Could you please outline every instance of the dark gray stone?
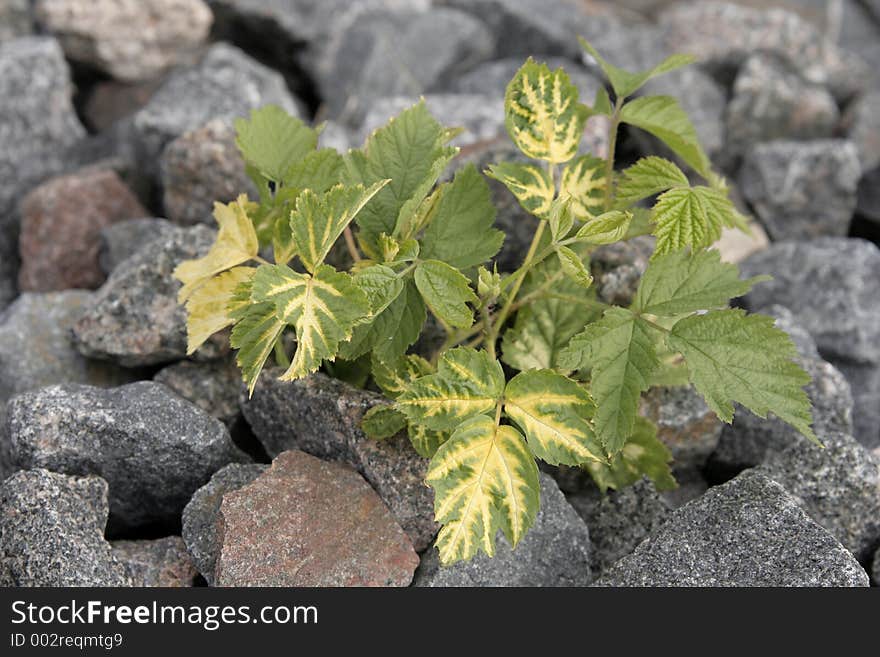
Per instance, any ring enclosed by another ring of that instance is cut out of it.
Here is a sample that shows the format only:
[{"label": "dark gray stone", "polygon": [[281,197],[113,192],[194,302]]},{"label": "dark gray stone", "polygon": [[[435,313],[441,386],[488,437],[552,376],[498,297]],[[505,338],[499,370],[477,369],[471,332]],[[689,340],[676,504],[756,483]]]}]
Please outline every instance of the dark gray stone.
[{"label": "dark gray stone", "polygon": [[868,171],[880,166],[880,91],[873,91],[855,100],[848,109],[844,118],[844,122],[847,132],[848,138],[855,144],[863,171]]},{"label": "dark gray stone", "polygon": [[875,586],[880,586],[880,549],[879,547],[874,556],[871,571],[872,581]]},{"label": "dark gray stone", "polygon": [[135,587],[191,587],[197,574],[196,568],[187,552],[183,540],[178,536],[170,536],[164,538],[149,540],[115,541],[111,543],[113,555],[122,563]]},{"label": "dark gray stone", "polygon": [[540,476],[541,490],[541,505],[534,524],[516,548],[512,549],[500,530],[496,539],[496,555],[491,558],[481,552],[470,561],[457,563],[448,567],[440,566],[438,553],[433,547],[424,553],[414,579],[414,586],[445,587],[534,586],[540,587],[561,586],[585,586],[591,582],[591,555],[590,530],[567,501],[552,478],[543,472]]},{"label": "dark gray stone", "polygon": [[805,443],[796,444],[777,454],[772,455],[761,468],[770,477],[779,483],[791,493],[810,517],[824,527],[862,562],[868,563],[880,540],[880,462],[874,455],[848,435],[843,433],[827,433],[821,436],[824,448]]},{"label": "dark gray stone", "polygon": [[223,497],[226,493],[236,490],[255,480],[269,466],[261,464],[240,464],[234,463],[226,466],[214,473],[209,482],[197,490],[184,509],[182,517],[182,537],[195,566],[209,584],[213,586],[216,561],[219,554],[220,546],[218,542],[217,521]]},{"label": "dark gray stone", "polygon": [[139,382],[107,390],[78,384],[57,385],[18,395],[8,405],[9,431],[13,460],[20,468],[45,468],[67,474],[98,474],[109,483],[111,530],[123,532],[153,525],[173,528],[179,524],[181,512],[195,490],[206,483],[214,472],[230,462],[248,462],[248,458],[234,446],[224,425],[161,385],[153,382]]},{"label": "dark gray stone", "polygon": [[594,278],[594,285],[600,299],[606,303],[627,306],[633,301],[640,281],[654,249],[654,238],[650,236],[641,236],[630,240],[600,247],[591,253],[590,260],[591,272]]},{"label": "dark gray stone", "polygon": [[592,561],[594,573],[597,577],[623,557],[631,553],[640,542],[659,528],[670,513],[670,508],[648,479],[643,479],[635,484],[616,491],[600,492],[598,488],[592,487],[568,496],[568,501],[588,525],[592,547]]},{"label": "dark gray stone", "polygon": [[110,544],[104,539],[104,527],[108,517],[107,483],[98,476],[72,477],[38,469],[16,473],[0,486],[0,572],[4,572],[10,586],[105,586],[131,586],[132,582],[123,565],[112,552]]},{"label": "dark gray stone", "polygon": [[806,515],[792,496],[781,486],[760,472],[749,470],[728,483],[710,489],[705,495],[673,512],[666,523],[605,573],[596,584],[606,586],[867,586],[867,575],[849,551],[824,529]]},{"label": "dark gray stone", "polygon": [[118,265],[133,255],[155,239],[173,234],[175,226],[171,222],[160,218],[141,218],[127,220],[112,224],[101,231],[101,247],[99,253],[99,263],[103,271],[108,275],[114,271]]},{"label": "dark gray stone", "polygon": [[250,399],[242,397],[241,406],[245,418],[269,455],[273,457],[286,450],[297,449],[326,460],[341,461],[354,467],[376,490],[418,550],[424,549],[432,540],[438,528],[434,520],[432,490],[424,484],[428,461],[417,454],[404,434],[386,440],[378,441],[367,438],[359,427],[360,420],[368,409],[384,400],[380,395],[353,387],[319,373],[292,382],[278,381],[281,370],[271,369],[263,373]]},{"label": "dark gray stone", "polygon": [[735,80],[731,99],[726,112],[726,156],[732,158],[743,155],[752,145],[776,139],[790,139],[805,140],[831,137],[839,118],[839,112],[834,98],[825,87],[805,81],[786,61],[767,53],[757,53],[746,60],[739,71]]},{"label": "dark gray stone", "polygon": [[238,402],[242,384],[242,375],[233,357],[205,362],[183,361],[165,367],[154,376],[154,380],[166,386],[210,415],[220,420],[230,428],[239,417],[240,411]]},{"label": "dark gray stone", "polygon": [[[205,225],[188,228],[178,228],[145,245],[132,256],[117,266],[104,284],[94,295],[73,328],[74,339],[81,353],[91,357],[109,360],[130,367],[160,364],[182,359],[187,351],[185,308],[176,299],[181,284],[173,277],[174,268],[182,261],[203,256],[214,242],[215,232]],[[208,359],[229,351],[225,336],[217,335],[197,352]]]},{"label": "dark gray stone", "polygon": [[776,303],[788,307],[813,337],[822,355],[830,360],[843,359],[865,363],[880,363],[880,250],[872,243],[859,239],[825,237],[808,242],[788,242],[775,244],[739,263],[742,275],[770,274],[774,280],[755,286],[745,299],[750,308],[758,308]]},{"label": "dark gray stone", "polygon": [[833,363],[843,374],[850,385],[854,404],[853,409],[853,435],[861,443],[870,449],[880,446],[880,365],[859,363],[841,359],[834,359]]},{"label": "dark gray stone", "polygon": [[[508,85],[524,62],[524,57],[509,57],[486,62],[459,76],[450,83],[450,91],[463,94],[483,94],[503,98]],[[592,104],[598,90],[602,85],[600,78],[585,68],[579,61],[562,57],[532,55],[536,61],[544,62],[552,69],[562,67],[579,90],[580,100],[585,103]]]},{"label": "dark gray stone", "polygon": [[876,224],[880,224],[880,165],[878,167],[865,173],[862,177],[859,184],[857,195],[857,213],[861,216],[871,221]]},{"label": "dark gray stone", "polygon": [[746,154],[739,178],[740,189],[773,240],[806,239],[825,235],[841,237],[847,235],[857,200],[857,187],[861,172],[856,149],[852,142],[843,140],[816,140],[811,142],[777,141],[754,145]]}]

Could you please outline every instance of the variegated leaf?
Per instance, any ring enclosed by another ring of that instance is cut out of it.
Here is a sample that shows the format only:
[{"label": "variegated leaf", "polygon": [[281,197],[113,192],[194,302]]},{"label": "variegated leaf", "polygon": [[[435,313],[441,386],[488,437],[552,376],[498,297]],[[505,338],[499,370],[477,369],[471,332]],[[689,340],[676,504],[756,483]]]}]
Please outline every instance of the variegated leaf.
[{"label": "variegated leaf", "polygon": [[231,346],[238,351],[236,359],[250,394],[252,394],[263,367],[285,327],[285,323],[278,317],[273,303],[253,303],[251,299],[252,282],[246,282],[239,285],[235,292],[231,303],[236,306],[232,313],[235,322],[230,339]]},{"label": "variegated leaf", "polygon": [[601,245],[611,244],[624,239],[630,227],[633,217],[633,213],[619,210],[613,210],[602,214],[589,221],[581,227],[576,236],[580,240],[590,244]]},{"label": "variegated leaf", "polygon": [[233,304],[234,294],[239,285],[252,279],[255,269],[250,267],[236,267],[212,278],[196,289],[186,302],[187,316],[187,355],[192,354],[213,334],[234,323],[233,311],[247,303],[247,300],[236,299]]},{"label": "variegated leaf", "polygon": [[360,423],[360,426],[364,433],[370,438],[379,440],[393,437],[407,426],[406,418],[391,405],[379,404],[369,409],[364,415]]},{"label": "variegated leaf", "polygon": [[540,218],[547,218],[555,195],[555,186],[547,170],[536,165],[511,162],[503,162],[489,166],[486,173],[492,178],[504,184],[515,197],[526,211]]},{"label": "variegated leaf", "polygon": [[445,432],[433,430],[428,428],[423,425],[413,424],[408,425],[408,436],[413,447],[418,454],[425,458],[432,458],[441,445],[445,443],[450,437],[450,432]]},{"label": "variegated leaf", "polygon": [[636,416],[633,434],[627,441],[623,448],[612,460],[610,464],[592,462],[584,464],[602,493],[611,489],[617,490],[635,483],[644,477],[648,477],[654,484],[657,490],[671,490],[678,487],[670,468],[670,463],[673,459],[672,454],[665,444],[657,438],[657,427],[649,420],[641,416]]},{"label": "variegated leaf", "polygon": [[417,354],[409,354],[389,363],[374,358],[372,364],[372,374],[376,383],[386,396],[395,399],[403,393],[412,382],[421,377],[433,373],[433,368],[429,362]]},{"label": "variegated leaf", "polygon": [[563,170],[561,178],[559,195],[561,199],[571,199],[571,211],[574,217],[582,221],[586,221],[595,216],[602,213],[604,205],[605,175],[604,170],[606,161],[590,155],[583,155],[570,162]]}]

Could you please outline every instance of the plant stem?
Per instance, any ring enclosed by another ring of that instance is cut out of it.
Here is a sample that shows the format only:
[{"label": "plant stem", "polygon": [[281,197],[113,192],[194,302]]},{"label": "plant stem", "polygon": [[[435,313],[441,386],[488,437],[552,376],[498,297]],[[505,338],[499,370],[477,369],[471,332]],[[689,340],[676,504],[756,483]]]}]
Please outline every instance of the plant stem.
[{"label": "plant stem", "polygon": [[349,225],[344,229],[343,233],[347,249],[354,262],[360,262],[362,258],[360,255],[350,227]]},{"label": "plant stem", "polygon": [[605,173],[605,184],[604,207],[605,211],[609,211],[612,206],[612,199],[613,177],[617,135],[620,122],[620,116],[623,105],[623,99],[619,96],[615,102],[615,106],[611,118],[611,122],[609,127],[608,146],[608,155],[606,160]]}]

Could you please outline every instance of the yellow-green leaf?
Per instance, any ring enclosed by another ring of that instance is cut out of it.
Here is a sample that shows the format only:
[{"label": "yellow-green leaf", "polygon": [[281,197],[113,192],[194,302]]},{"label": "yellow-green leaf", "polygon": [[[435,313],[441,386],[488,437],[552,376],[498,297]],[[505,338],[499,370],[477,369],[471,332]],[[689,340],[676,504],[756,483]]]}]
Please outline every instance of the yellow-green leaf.
[{"label": "yellow-green leaf", "polygon": [[574,217],[584,222],[603,212],[604,202],[605,178],[605,160],[589,155],[583,155],[570,162],[563,170],[561,178],[559,197],[563,199],[571,199],[571,210]]},{"label": "yellow-green leaf", "polygon": [[654,258],[663,254],[689,247],[695,250],[710,246],[720,238],[723,226],[734,227],[736,223],[738,214],[731,201],[720,192],[708,187],[699,186],[694,188],[684,187],[674,188],[660,195],[652,211],[655,225],[654,234],[657,238]]},{"label": "yellow-green leaf", "polygon": [[567,162],[576,154],[589,112],[588,108],[579,102],[577,88],[562,68],[553,71],[545,64],[539,64],[530,58],[519,70],[507,88],[505,96],[506,127],[513,141],[523,153],[532,158],[557,163]]},{"label": "yellow-green leaf", "polygon": [[250,282],[256,269],[249,267],[236,267],[210,279],[198,288],[186,301],[187,317],[187,355],[192,354],[213,334],[234,323],[233,311],[248,302],[238,299],[233,303],[234,294],[241,283]]},{"label": "yellow-green leaf", "polygon": [[369,438],[379,440],[389,438],[395,435],[404,429],[407,425],[406,418],[392,406],[384,404],[379,404],[369,409],[364,415],[360,423],[360,427]]},{"label": "yellow-green leaf", "polygon": [[540,218],[547,218],[555,195],[555,186],[547,170],[536,165],[511,162],[503,162],[489,166],[486,174],[505,185],[526,211]]},{"label": "yellow-green leaf", "polygon": [[471,558],[481,551],[494,557],[496,534],[500,528],[512,546],[516,546],[533,523],[539,507],[539,480],[537,466],[521,435],[512,426],[500,426],[490,417],[478,416],[462,424],[438,450],[431,461],[426,480],[435,492],[435,519],[443,525],[436,540],[441,562],[446,565]]},{"label": "yellow-green leaf", "polygon": [[644,477],[648,477],[654,483],[657,490],[671,490],[678,487],[669,465],[673,458],[671,453],[664,443],[657,438],[657,428],[651,421],[641,416],[637,416],[634,427],[634,433],[627,441],[623,448],[612,460],[610,464],[591,462],[584,465],[602,492],[612,489],[617,490],[635,483]]},{"label": "yellow-green leaf", "polygon": [[372,366],[372,374],[376,383],[388,397],[395,399],[406,390],[409,385],[418,378],[433,373],[433,368],[429,362],[417,354],[408,354],[391,363],[373,359]]},{"label": "yellow-green leaf", "polygon": [[616,201],[620,206],[625,207],[644,199],[676,187],[688,187],[690,183],[685,175],[675,163],[658,156],[649,156],[640,159],[634,164],[623,170],[616,189]]},{"label": "yellow-green leaf", "polygon": [[283,109],[275,105],[267,105],[252,111],[249,119],[240,118],[235,121],[237,136],[236,141],[246,161],[268,179],[277,182],[281,182],[294,164],[316,148],[319,132],[310,128],[297,118],[290,115]]},{"label": "yellow-green leaf", "polygon": [[624,239],[629,229],[633,216],[631,212],[613,210],[600,215],[589,221],[575,234],[578,239],[591,244],[602,245],[610,244]]},{"label": "yellow-green leaf", "polygon": [[445,443],[450,437],[450,432],[445,432],[429,429],[423,425],[413,424],[408,425],[408,436],[413,447],[418,454],[423,457],[429,459],[433,457],[441,445]]},{"label": "yellow-green leaf", "polygon": [[587,288],[592,284],[593,278],[580,257],[571,249],[565,246],[557,246],[556,248],[562,270],[568,278],[582,287]]},{"label": "yellow-green leaf", "polygon": [[250,394],[252,394],[263,367],[284,329],[285,323],[277,316],[274,303],[253,303],[251,299],[252,282],[245,282],[237,288],[233,299],[236,309],[232,311],[235,322],[230,339],[231,346],[238,351],[236,359]]}]

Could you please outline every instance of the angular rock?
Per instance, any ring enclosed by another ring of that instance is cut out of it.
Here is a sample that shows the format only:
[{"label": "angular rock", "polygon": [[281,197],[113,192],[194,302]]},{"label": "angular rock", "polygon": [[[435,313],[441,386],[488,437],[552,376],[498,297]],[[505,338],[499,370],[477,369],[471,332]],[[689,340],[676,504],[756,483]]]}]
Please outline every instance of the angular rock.
[{"label": "angular rock", "polygon": [[74,288],[95,289],[106,279],[99,264],[100,232],[102,228],[121,220],[147,216],[147,212],[114,171],[105,169],[88,169],[76,173],[51,179],[35,188],[22,200],[21,209],[20,253],[22,264],[19,273],[19,288],[24,291],[48,291]]},{"label": "angular rock", "polygon": [[99,263],[103,272],[108,275],[114,271],[119,264],[133,255],[147,244],[158,238],[173,234],[175,230],[175,225],[165,219],[157,218],[140,218],[117,222],[101,230],[101,246],[99,252]]},{"label": "angular rock", "polygon": [[394,96],[415,96],[434,89],[442,89],[458,74],[489,58],[494,51],[494,38],[481,21],[463,12],[443,7],[423,12],[382,10],[360,13],[331,40],[316,59],[315,75],[321,96],[330,115],[356,124],[378,98]]},{"label": "angular rock", "polygon": [[416,453],[405,435],[399,435],[388,440],[378,441],[367,438],[358,425],[367,410],[384,399],[380,395],[353,387],[319,373],[290,383],[277,380],[282,371],[273,369],[263,372],[251,399],[241,398],[241,407],[246,420],[270,456],[275,456],[286,450],[298,449],[323,459],[343,462],[352,466],[371,483],[419,551],[430,544],[438,528],[434,521],[433,492],[424,483],[428,462]]},{"label": "angular rock", "polygon": [[160,166],[160,176],[163,193],[163,203],[167,217],[178,224],[213,223],[211,216],[214,202],[225,203],[234,200],[240,193],[247,193],[251,199],[257,199],[257,191],[246,174],[244,162],[236,145],[234,128],[222,120],[213,120],[201,127],[185,133],[167,145],[163,151]]},{"label": "angular rock", "polygon": [[696,3],[679,3],[660,13],[659,19],[668,47],[677,52],[692,54],[714,69],[723,72],[735,69],[755,52],[771,52],[786,58],[807,81],[828,86],[837,98],[847,99],[865,87],[868,69],[866,64],[857,57],[840,49],[814,26],[796,14],[782,9],[774,8],[763,9],[722,2],[700,2]]},{"label": "angular rock", "polygon": [[834,365],[841,371],[851,387],[853,402],[852,420],[854,437],[869,449],[880,447],[880,365],[859,363],[843,359],[834,359]]},{"label": "angular rock", "polygon": [[230,122],[236,117],[248,115],[251,110],[267,104],[277,104],[293,115],[299,116],[298,102],[289,93],[281,76],[251,58],[237,48],[225,43],[217,43],[209,48],[202,60],[194,66],[173,72],[151,98],[149,103],[134,115],[133,122],[134,137],[138,145],[142,162],[155,167],[166,144],[188,131],[196,129],[215,118]]},{"label": "angular rock", "polygon": [[865,363],[880,363],[880,249],[866,240],[824,237],[808,242],[789,242],[776,244],[742,262],[740,268],[743,276],[766,274],[772,275],[774,280],[755,286],[745,299],[750,308],[758,308],[776,303],[790,308],[798,320],[813,337],[822,355],[833,361],[843,359]]},{"label": "angular rock", "polygon": [[[180,284],[172,275],[175,267],[182,261],[203,256],[213,243],[215,232],[206,226],[179,228],[147,244],[115,269],[103,286],[97,291],[73,328],[74,339],[81,353],[91,357],[109,360],[130,367],[160,364],[182,359],[186,354],[186,310],[176,301]],[[215,357],[229,348],[222,336],[218,336],[199,351],[206,357]]]},{"label": "angular rock", "polygon": [[30,0],[6,0],[0,8],[0,41],[7,40],[31,34],[33,30],[33,20],[31,4]]},{"label": "angular rock", "polygon": [[0,572],[5,572],[11,586],[131,586],[132,582],[123,565],[113,553],[110,545],[103,537],[108,514],[107,483],[99,477],[71,477],[38,469],[16,473],[0,485]]},{"label": "angular rock", "polygon": [[731,99],[726,112],[726,156],[731,157],[743,155],[752,145],[776,139],[805,140],[831,137],[839,119],[839,112],[834,98],[826,88],[806,81],[784,60],[766,53],[758,53],[745,60],[735,80]]},{"label": "angular rock", "polygon": [[[503,99],[507,86],[524,62],[524,57],[507,57],[486,62],[455,78],[449,85],[449,91],[464,94],[484,94]],[[553,56],[545,57],[531,53],[538,62],[545,62],[553,70],[560,67],[564,68],[571,80],[578,88],[580,101],[592,104],[598,90],[602,85],[601,79],[588,70],[577,60]]]},{"label": "angular rock", "polygon": [[596,578],[623,557],[631,553],[640,542],[659,528],[670,513],[670,508],[649,480],[643,479],[635,484],[616,491],[611,490],[603,494],[594,486],[566,498],[589,527],[592,549],[592,562]]},{"label": "angular rock", "polygon": [[207,362],[183,361],[165,367],[154,376],[154,381],[163,384],[210,415],[220,420],[229,427],[239,418],[240,412],[238,401],[242,385],[242,375],[234,359],[227,358]]},{"label": "angular rock", "polygon": [[868,171],[880,166],[880,91],[873,91],[855,100],[848,109],[844,118],[848,138],[855,144],[863,171]]},{"label": "angular rock", "polygon": [[37,0],[35,11],[37,20],[41,27],[58,38],[68,58],[87,65],[118,79],[130,81],[147,79],[191,57],[208,36],[212,21],[212,13],[202,0]]},{"label": "angular rock", "polygon": [[81,113],[86,124],[93,132],[102,133],[118,126],[118,122],[129,117],[147,104],[162,82],[161,78],[132,83],[122,82],[114,80],[103,80],[95,83],[91,88],[81,107]]},{"label": "angular rock", "polygon": [[500,531],[496,539],[496,555],[491,558],[481,552],[471,560],[446,567],[440,567],[438,552],[433,547],[423,554],[414,582],[414,586],[443,587],[534,586],[542,587],[559,586],[585,586],[591,582],[591,532],[575,510],[567,501],[551,477],[541,472],[541,505],[534,524],[514,550]]},{"label": "angular rock", "polygon": [[216,566],[216,584],[221,586],[408,586],[418,563],[418,558],[408,538],[376,493],[358,473],[346,465],[322,461],[303,452],[292,450],[280,454],[269,469],[244,487],[223,495],[218,521],[220,550]]},{"label": "angular rock", "polygon": [[863,563],[868,563],[880,539],[880,460],[846,433],[827,433],[822,436],[823,448],[807,443],[796,444],[781,452],[771,456],[761,468],[764,473],[780,484],[791,494],[810,517],[825,528]]},{"label": "angular rock", "polygon": [[855,146],[852,142],[841,140],[818,140],[809,142],[775,141],[756,145],[747,152],[739,179],[741,190],[773,240],[806,239],[825,235],[842,237],[847,235],[857,200],[857,188],[861,171]]},{"label": "angular rock", "polygon": [[207,482],[214,471],[231,462],[248,462],[248,458],[234,446],[224,425],[161,385],[153,382],[139,382],[107,390],[78,384],[57,385],[18,395],[8,405],[8,422],[13,460],[20,468],[44,468],[67,474],[98,474],[109,484],[111,530],[118,533],[153,526],[173,528],[179,525],[181,512],[195,491]]},{"label": "angular rock", "polygon": [[209,482],[196,491],[184,509],[182,516],[182,538],[195,566],[209,584],[213,586],[215,568],[219,550],[217,521],[223,496],[252,482],[267,469],[268,465],[258,464],[243,464],[233,463],[223,467],[212,476]]},{"label": "angular rock", "polygon": [[191,587],[197,572],[182,540],[178,535],[152,540],[115,541],[111,543],[113,556],[122,563],[134,586],[141,587]]},{"label": "angular rock", "polygon": [[759,471],[749,470],[727,483],[710,489],[705,495],[673,512],[666,523],[608,570],[596,583],[604,586],[867,586],[867,575],[849,551],[824,529],[806,515],[792,496],[780,485]]}]

